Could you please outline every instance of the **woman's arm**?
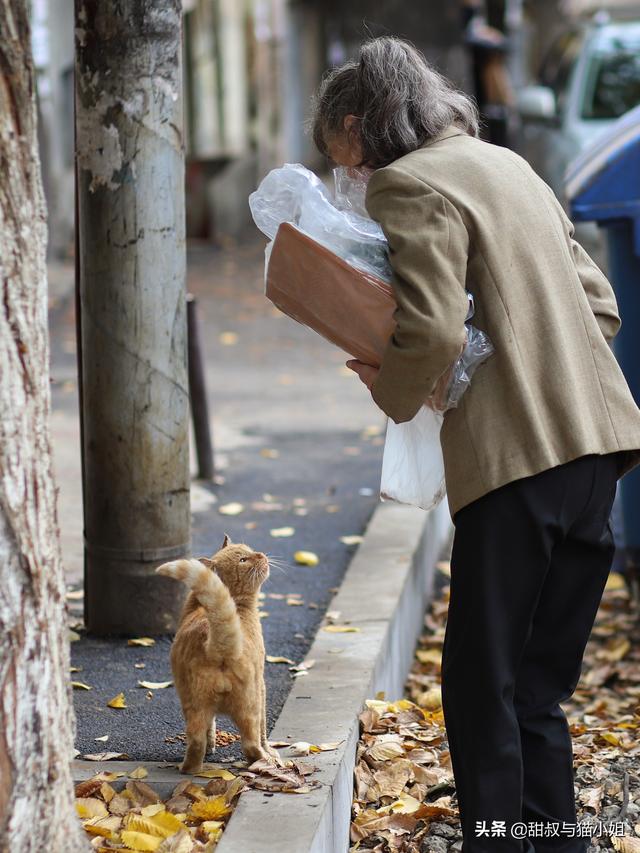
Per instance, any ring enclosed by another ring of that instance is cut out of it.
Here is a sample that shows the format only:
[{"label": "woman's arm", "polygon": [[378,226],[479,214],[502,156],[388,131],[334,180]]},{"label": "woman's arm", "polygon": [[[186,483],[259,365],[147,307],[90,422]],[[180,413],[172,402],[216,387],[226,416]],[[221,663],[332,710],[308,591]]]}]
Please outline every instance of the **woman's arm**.
[{"label": "woman's arm", "polygon": [[545,183],[544,185],[550,194],[553,203],[561,218],[566,239],[570,247],[575,267],[592,310],[604,337],[609,344],[617,333],[621,325],[615,294],[610,282],[579,242],[574,239],[575,226],[566,213],[552,189]]},{"label": "woman's arm", "polygon": [[392,165],[374,172],[370,179],[366,199],[368,213],[380,223],[388,241],[393,275],[392,284],[397,305],[394,315],[396,327],[387,344],[379,370],[370,388],[374,401],[396,423],[411,420],[431,393],[439,377],[458,358],[465,339],[465,322],[468,306],[465,282],[469,241],[466,228],[457,210],[446,198],[419,179]]}]

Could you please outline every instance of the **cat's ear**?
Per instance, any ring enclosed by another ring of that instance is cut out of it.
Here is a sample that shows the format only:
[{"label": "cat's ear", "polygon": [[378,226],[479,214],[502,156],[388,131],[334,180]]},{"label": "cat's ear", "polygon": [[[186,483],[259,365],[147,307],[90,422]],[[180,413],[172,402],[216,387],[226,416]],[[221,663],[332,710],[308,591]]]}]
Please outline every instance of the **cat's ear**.
[{"label": "cat's ear", "polygon": [[202,563],[204,565],[209,569],[213,569],[214,567],[213,561],[210,558],[206,557],[198,557],[198,562]]},{"label": "cat's ear", "polygon": [[225,532],[223,543],[221,547],[224,548],[228,546],[229,544],[233,544],[229,536]]}]

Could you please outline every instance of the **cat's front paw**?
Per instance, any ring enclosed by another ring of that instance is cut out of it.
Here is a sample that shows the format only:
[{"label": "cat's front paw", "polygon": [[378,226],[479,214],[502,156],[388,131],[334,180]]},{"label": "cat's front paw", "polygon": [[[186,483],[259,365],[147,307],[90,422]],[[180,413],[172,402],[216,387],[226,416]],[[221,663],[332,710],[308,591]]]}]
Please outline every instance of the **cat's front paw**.
[{"label": "cat's front paw", "polygon": [[279,766],[284,766],[284,762],[277,750],[268,744],[264,744],[263,747],[264,751],[267,753],[268,759],[274,762]]}]

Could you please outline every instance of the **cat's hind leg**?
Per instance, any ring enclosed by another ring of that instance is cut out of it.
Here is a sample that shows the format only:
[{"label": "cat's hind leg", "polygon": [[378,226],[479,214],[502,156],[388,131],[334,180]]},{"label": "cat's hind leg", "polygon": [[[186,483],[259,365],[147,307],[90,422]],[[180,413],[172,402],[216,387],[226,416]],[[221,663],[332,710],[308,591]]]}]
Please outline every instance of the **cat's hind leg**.
[{"label": "cat's hind leg", "polygon": [[275,748],[271,747],[268,741],[267,732],[266,696],[266,689],[264,679],[262,679],[260,692],[261,696],[260,704],[261,712],[260,731],[261,729],[261,745],[265,752],[271,757],[277,760],[281,765],[282,761],[280,756]]},{"label": "cat's hind leg", "polygon": [[260,713],[243,712],[243,715],[235,715],[234,720],[240,733],[242,748],[247,759],[252,762],[262,759],[273,761],[272,757],[262,745],[261,717]]},{"label": "cat's hind leg", "polygon": [[214,714],[208,730],[207,737],[207,744],[208,752],[212,754],[215,750],[216,744],[216,718]]},{"label": "cat's hind leg", "polygon": [[196,710],[192,709],[185,712],[187,745],[185,757],[180,769],[183,774],[193,775],[201,770],[206,751],[209,726],[209,715],[201,709]]}]

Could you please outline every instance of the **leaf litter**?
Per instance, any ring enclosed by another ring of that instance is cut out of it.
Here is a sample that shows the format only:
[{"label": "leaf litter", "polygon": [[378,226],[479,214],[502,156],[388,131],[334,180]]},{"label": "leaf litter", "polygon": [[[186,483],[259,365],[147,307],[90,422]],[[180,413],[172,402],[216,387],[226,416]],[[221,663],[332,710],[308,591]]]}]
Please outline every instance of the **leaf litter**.
[{"label": "leaf litter", "polygon": [[[461,849],[462,837],[457,800],[441,703],[441,657],[448,609],[450,569],[447,563],[439,564],[438,588],[425,618],[425,632],[420,638],[403,699],[391,703],[381,695],[367,701],[360,717],[360,738],[357,749],[350,835],[353,851],[374,850],[378,853],[455,853]],[[637,603],[633,601],[620,574],[610,574],[584,658],[581,679],[572,698],[563,704],[572,737],[578,820],[590,844],[589,853],[614,849],[622,853],[640,853],[640,780],[638,770],[640,759],[640,626]],[[605,834],[599,822],[623,827],[625,837]]]},{"label": "leaf litter", "polygon": [[[264,759],[234,773],[223,767],[206,767],[196,776],[210,779],[206,786],[187,779],[178,784],[164,802],[151,785],[141,780],[149,774],[143,765],[130,772],[127,781],[124,773],[103,771],[76,786],[75,808],[94,849],[102,853],[118,850],[165,853],[207,853],[215,848],[242,792],[249,788],[274,793],[304,794],[309,792],[320,783],[309,778],[318,770],[314,765],[298,760],[281,761],[280,766]],[[111,783],[124,785],[118,791]],[[333,745],[322,745],[325,749]]]}]

